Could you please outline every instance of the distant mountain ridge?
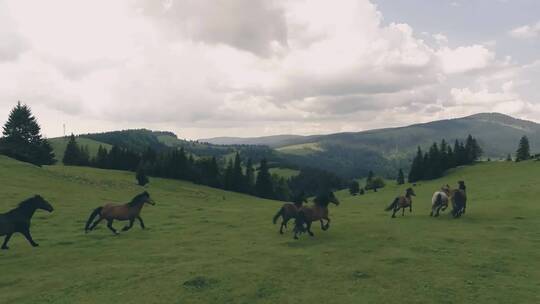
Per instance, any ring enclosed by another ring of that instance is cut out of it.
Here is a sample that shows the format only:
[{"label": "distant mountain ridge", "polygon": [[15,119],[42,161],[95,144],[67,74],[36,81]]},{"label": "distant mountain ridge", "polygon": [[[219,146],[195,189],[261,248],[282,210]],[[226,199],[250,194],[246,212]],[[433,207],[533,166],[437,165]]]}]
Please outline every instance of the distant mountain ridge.
[{"label": "distant mountain ridge", "polygon": [[[307,136],[295,135],[281,135],[245,138],[237,137],[221,137],[201,139],[199,141],[217,145],[245,144],[254,145],[266,145],[273,148],[282,148],[288,146],[325,141],[331,141],[348,139],[356,141],[369,140],[375,135],[390,136],[389,140],[396,143],[403,142],[390,135],[404,135],[409,130],[418,130],[420,135],[409,135],[409,137],[423,137],[428,138],[427,143],[444,138],[448,140],[462,139],[471,133],[488,147],[487,153],[491,156],[502,156],[501,153],[511,153],[515,148],[519,140],[516,136],[526,135],[533,138],[540,137],[540,124],[531,121],[519,119],[500,113],[480,113],[460,118],[448,119],[410,125],[402,127],[376,129],[357,132],[344,132],[325,135],[311,135]],[[516,143],[510,150],[493,147],[493,141],[498,141],[509,137]],[[499,131],[505,129],[501,134],[494,132],[493,128]],[[418,140],[418,145],[422,145],[425,140]]]},{"label": "distant mountain ridge", "polygon": [[[470,134],[475,137],[483,150],[485,158],[500,159],[505,158],[507,154],[515,154],[520,138],[524,135],[529,136],[532,152],[540,152],[540,124],[530,121],[518,119],[499,113],[481,113],[465,117],[435,121],[402,127],[379,129],[365,131],[306,136],[292,135],[282,135],[247,138],[223,137],[190,141],[179,139],[173,132],[154,131],[143,129],[79,135],[83,138],[92,140],[93,147],[100,144],[117,145],[142,152],[149,146],[157,150],[180,146],[196,156],[215,156],[223,162],[239,151],[244,159],[250,158],[256,162],[263,158],[267,159],[275,166],[296,169],[304,167],[312,167],[329,171],[346,178],[366,176],[371,169],[377,174],[392,177],[401,168],[407,171],[418,146],[425,150],[434,142],[439,142],[444,138],[452,147],[455,140],[463,140]],[[62,141],[57,145],[59,152],[66,143]]]}]

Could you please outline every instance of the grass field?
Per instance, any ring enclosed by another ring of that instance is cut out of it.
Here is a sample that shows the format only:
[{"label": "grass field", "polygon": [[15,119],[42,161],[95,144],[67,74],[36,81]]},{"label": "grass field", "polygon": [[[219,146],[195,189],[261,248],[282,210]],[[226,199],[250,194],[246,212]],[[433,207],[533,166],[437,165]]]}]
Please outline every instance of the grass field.
[{"label": "grass field", "polygon": [[[134,184],[132,173],[60,166],[38,168],[0,156],[0,210],[9,210],[23,199],[36,193],[41,194],[55,206],[53,214],[37,211],[32,228],[34,239],[42,246],[31,248],[20,234],[13,237],[10,250],[0,252],[0,303],[364,303],[540,303],[540,203],[540,162],[511,163],[493,162],[456,170],[443,179],[418,185],[413,213],[393,220],[382,210],[403,189],[391,184],[378,193],[352,197],[345,191],[338,193],[342,205],[331,207],[332,228],[323,233],[317,226],[314,239],[304,235],[296,242],[289,233],[281,236],[270,222],[280,203],[198,186],[189,183],[152,178],[148,190],[157,202],[156,206],[145,207],[142,214],[148,229],[143,231],[137,225],[130,231],[115,237],[103,226],[87,235],[83,233],[83,226],[91,210],[106,201],[126,201],[142,190]],[[455,184],[458,179],[466,180],[469,193],[468,214],[460,220],[451,219],[447,214],[435,219],[428,217],[431,193],[443,183]],[[114,227],[120,228],[124,225],[117,222]]]},{"label": "grass field", "polygon": [[[55,155],[55,159],[61,164],[64,154],[68,141],[68,139],[63,137],[59,137],[57,138],[48,139],[48,140],[53,148]],[[101,144],[105,148],[109,150],[111,147],[111,145],[104,143],[99,142],[88,138],[80,137],[76,137],[76,140],[79,146],[87,146],[89,151],[90,156],[92,157],[96,155],[99,147]]]}]

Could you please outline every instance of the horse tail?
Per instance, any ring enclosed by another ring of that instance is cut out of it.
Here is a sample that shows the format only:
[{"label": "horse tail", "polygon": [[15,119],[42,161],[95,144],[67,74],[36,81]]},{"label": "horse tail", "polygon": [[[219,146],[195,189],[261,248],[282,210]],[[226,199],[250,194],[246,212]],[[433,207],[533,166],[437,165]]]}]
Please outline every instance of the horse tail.
[{"label": "horse tail", "polygon": [[304,222],[305,224],[306,222],[306,220],[305,215],[303,210],[301,210],[296,214],[295,219],[295,231],[300,233],[305,232]]},{"label": "horse tail", "polygon": [[396,197],[392,204],[389,205],[385,210],[385,211],[389,211],[395,208],[399,202],[399,197]]},{"label": "horse tail", "polygon": [[276,224],[279,217],[283,215],[284,211],[284,207],[281,207],[277,213],[273,218],[273,224]]},{"label": "horse tail", "polygon": [[88,232],[88,230],[91,224],[97,215],[102,211],[103,207],[99,207],[95,209],[94,209],[85,225],[85,231]]}]

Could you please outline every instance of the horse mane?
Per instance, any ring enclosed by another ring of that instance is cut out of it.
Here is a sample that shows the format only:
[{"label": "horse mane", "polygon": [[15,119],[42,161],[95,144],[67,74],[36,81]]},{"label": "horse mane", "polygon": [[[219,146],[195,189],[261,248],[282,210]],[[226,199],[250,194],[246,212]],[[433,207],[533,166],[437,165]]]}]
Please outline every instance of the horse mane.
[{"label": "horse mane", "polygon": [[34,203],[36,198],[38,198],[38,196],[34,196],[34,197],[29,198],[19,203],[17,207],[20,208],[25,208],[32,207],[32,206]]},{"label": "horse mane", "polygon": [[140,199],[145,196],[149,196],[148,192],[144,192],[135,196],[128,204],[131,207],[140,203]]}]

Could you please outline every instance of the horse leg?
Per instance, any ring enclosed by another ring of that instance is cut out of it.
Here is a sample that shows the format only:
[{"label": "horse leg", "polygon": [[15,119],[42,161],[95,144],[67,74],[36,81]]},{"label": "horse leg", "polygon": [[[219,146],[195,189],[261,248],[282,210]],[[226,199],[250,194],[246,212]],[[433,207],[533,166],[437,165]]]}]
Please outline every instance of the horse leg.
[{"label": "horse leg", "polygon": [[312,222],[308,222],[306,223],[307,225],[307,230],[309,234],[309,235],[313,237],[314,235],[314,234],[311,230],[311,228]]},{"label": "horse leg", "polygon": [[104,219],[100,216],[89,228],[90,231],[94,229],[94,228]]},{"label": "horse leg", "polygon": [[143,221],[141,217],[139,216],[136,218],[139,220],[141,228],[144,229],[145,229],[145,226]]},{"label": "horse leg", "polygon": [[38,247],[40,245],[36,243],[35,243],[32,237],[28,228],[27,228],[21,232],[32,246],[34,247]]},{"label": "horse leg", "polygon": [[406,207],[401,207],[402,211],[402,216],[404,216],[405,210]]},{"label": "horse leg", "polygon": [[286,227],[285,221],[283,220],[280,227],[279,233],[282,234],[284,233],[283,230],[284,227]]},{"label": "horse leg", "polygon": [[409,206],[409,210],[411,214],[412,212],[412,201]]},{"label": "horse leg", "polygon": [[400,209],[397,207],[398,206],[394,207],[392,216],[390,217],[395,218],[396,216],[395,217],[396,212]]},{"label": "horse leg", "polygon": [[113,219],[109,219],[107,225],[108,228],[116,235],[118,234],[117,230],[112,226],[113,221],[114,221]]},{"label": "horse leg", "polygon": [[12,236],[12,233],[6,235],[2,246],[1,249],[6,250],[10,248],[7,245],[9,241]]},{"label": "horse leg", "polygon": [[129,224],[124,227],[123,227],[122,231],[127,231],[131,229],[133,225],[134,221],[134,219],[130,219],[129,222]]},{"label": "horse leg", "polygon": [[441,206],[438,206],[436,210],[435,218],[436,217],[438,217],[441,209]]},{"label": "horse leg", "polygon": [[[329,229],[329,225],[331,220],[329,220],[331,219],[327,217],[323,218],[327,221],[325,226],[323,230],[325,230],[325,231]],[[321,222],[322,224],[322,219]]]}]

